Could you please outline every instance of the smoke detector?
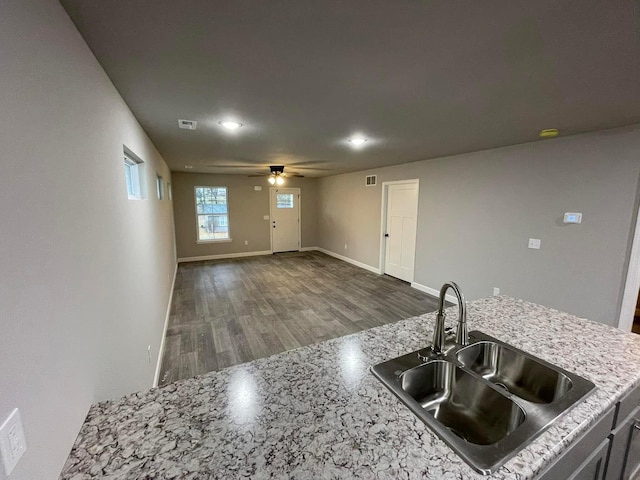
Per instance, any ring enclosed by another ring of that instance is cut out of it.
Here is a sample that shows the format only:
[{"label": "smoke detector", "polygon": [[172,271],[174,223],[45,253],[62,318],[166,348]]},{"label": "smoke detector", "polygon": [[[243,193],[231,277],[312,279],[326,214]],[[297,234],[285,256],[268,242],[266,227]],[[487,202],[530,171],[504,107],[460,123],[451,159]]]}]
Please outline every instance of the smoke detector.
[{"label": "smoke detector", "polygon": [[179,119],[178,122],[179,128],[184,129],[191,130],[195,130],[197,125],[197,121],[187,120],[183,119]]}]

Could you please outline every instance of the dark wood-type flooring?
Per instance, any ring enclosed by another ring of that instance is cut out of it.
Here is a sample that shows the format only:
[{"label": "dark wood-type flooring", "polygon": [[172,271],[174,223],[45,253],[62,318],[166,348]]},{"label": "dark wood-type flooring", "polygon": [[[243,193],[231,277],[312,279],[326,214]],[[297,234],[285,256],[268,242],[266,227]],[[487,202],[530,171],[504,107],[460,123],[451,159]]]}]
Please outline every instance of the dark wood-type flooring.
[{"label": "dark wood-type flooring", "polygon": [[436,310],[438,299],[412,288],[406,283],[388,276],[375,274],[315,251],[179,264],[163,356],[159,385],[164,385],[182,379],[348,334]]}]

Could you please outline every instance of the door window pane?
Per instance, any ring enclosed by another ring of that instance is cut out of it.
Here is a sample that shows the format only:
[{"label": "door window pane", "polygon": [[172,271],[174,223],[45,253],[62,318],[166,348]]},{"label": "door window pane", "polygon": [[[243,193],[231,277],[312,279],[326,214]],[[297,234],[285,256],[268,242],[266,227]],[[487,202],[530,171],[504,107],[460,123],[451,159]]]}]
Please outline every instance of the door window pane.
[{"label": "door window pane", "polygon": [[292,194],[284,194],[278,193],[276,196],[276,207],[279,208],[294,208],[294,195]]}]

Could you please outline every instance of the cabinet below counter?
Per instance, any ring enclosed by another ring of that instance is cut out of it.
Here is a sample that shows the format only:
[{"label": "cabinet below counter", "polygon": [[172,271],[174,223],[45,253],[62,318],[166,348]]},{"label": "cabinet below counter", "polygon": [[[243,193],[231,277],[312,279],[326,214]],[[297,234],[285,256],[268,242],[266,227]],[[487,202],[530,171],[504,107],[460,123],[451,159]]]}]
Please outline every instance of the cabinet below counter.
[{"label": "cabinet below counter", "polygon": [[640,385],[628,393],[593,426],[584,433],[581,438],[568,447],[540,476],[540,480],[564,480],[568,479],[583,480],[631,480],[640,479]]},{"label": "cabinet below counter", "polygon": [[[468,303],[469,328],[484,332],[593,382],[597,390],[562,416],[492,475],[484,476],[474,471],[369,373],[370,366],[426,346],[432,338],[435,312],[258,360],[92,406],[59,479],[66,480],[102,478],[130,480],[156,478],[168,479],[287,478],[305,479],[360,478],[507,479],[602,478],[608,468],[607,480],[633,471],[640,432],[635,433],[640,379],[640,336],[517,299],[501,296]],[[454,306],[447,318],[456,318]]]}]

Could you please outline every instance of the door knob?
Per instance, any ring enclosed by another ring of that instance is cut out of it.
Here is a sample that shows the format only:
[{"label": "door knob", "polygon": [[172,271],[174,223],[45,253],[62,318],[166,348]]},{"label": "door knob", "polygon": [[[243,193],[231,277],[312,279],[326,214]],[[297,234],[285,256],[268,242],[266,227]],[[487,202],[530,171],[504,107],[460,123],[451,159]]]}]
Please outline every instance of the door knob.
[{"label": "door knob", "polygon": [[384,236],[386,237],[389,237],[389,234],[387,233],[386,232]]}]

